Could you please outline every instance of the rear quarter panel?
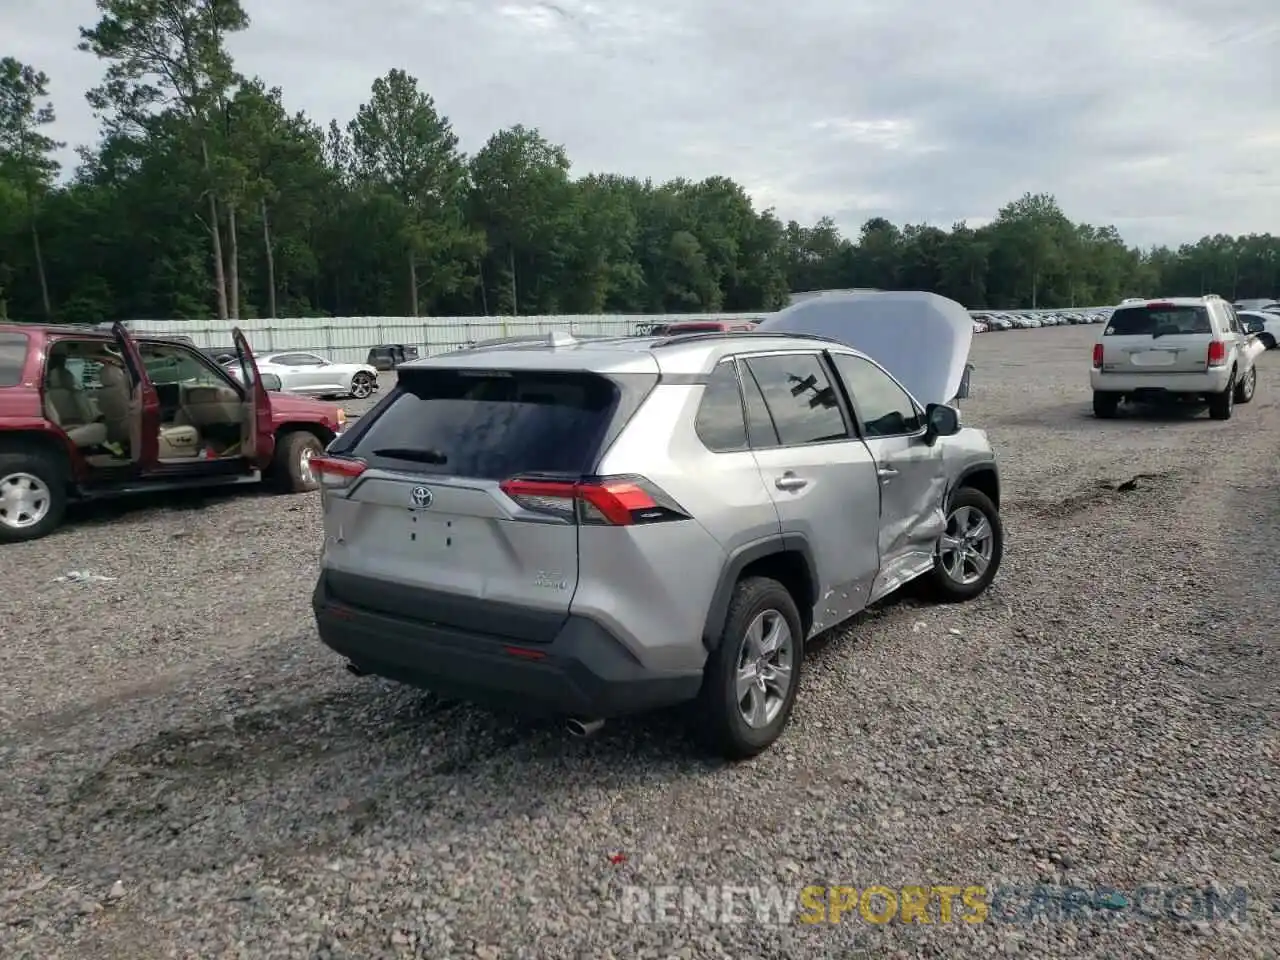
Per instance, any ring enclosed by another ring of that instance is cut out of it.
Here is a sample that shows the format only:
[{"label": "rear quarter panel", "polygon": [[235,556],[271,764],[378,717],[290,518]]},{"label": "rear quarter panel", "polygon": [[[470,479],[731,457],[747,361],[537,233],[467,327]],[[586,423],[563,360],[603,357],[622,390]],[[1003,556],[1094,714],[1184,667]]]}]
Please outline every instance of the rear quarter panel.
[{"label": "rear quarter panel", "polygon": [[68,437],[44,416],[41,388],[46,351],[46,343],[43,337],[28,332],[29,345],[19,384],[0,388],[0,441],[5,434],[24,433],[37,434],[66,453],[73,473],[78,478],[83,478],[84,464]]},{"label": "rear quarter panel", "polygon": [[604,456],[598,469],[603,475],[640,474],[657,484],[694,518],[690,520],[622,528],[580,527],[580,578],[572,609],[608,624],[648,668],[677,672],[702,668],[706,654],[701,637],[722,571],[731,553],[741,546],[781,533],[777,515],[751,452],[718,454],[707,451],[692,427],[703,386],[662,384],[656,388]]}]

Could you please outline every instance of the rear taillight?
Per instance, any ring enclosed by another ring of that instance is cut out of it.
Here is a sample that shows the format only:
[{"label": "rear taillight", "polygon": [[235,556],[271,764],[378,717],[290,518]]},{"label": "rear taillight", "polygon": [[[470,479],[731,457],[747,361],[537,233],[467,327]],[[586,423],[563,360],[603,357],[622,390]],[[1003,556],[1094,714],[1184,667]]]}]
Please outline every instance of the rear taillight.
[{"label": "rear taillight", "polygon": [[1226,345],[1224,341],[1214,340],[1209,343],[1207,354],[1207,365],[1211,367],[1220,366],[1224,365],[1226,361]]},{"label": "rear taillight", "polygon": [[1092,359],[1092,366],[1096,369],[1102,369],[1104,358],[1104,348],[1102,344],[1095,344],[1093,348]]},{"label": "rear taillight", "polygon": [[583,524],[625,526],[688,519],[689,515],[671,498],[644,477],[624,476],[587,479],[575,482],[516,477],[503,482],[499,488],[523,509],[557,516]]},{"label": "rear taillight", "polygon": [[367,468],[367,464],[363,461],[337,457],[321,456],[310,458],[310,468],[323,487],[331,489],[340,489],[351,485]]}]

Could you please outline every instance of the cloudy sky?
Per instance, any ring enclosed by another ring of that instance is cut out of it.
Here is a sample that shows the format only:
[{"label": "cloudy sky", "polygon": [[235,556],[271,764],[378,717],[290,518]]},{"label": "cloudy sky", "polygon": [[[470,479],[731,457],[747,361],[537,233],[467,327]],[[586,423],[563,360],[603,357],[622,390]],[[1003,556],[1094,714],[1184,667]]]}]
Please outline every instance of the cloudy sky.
[{"label": "cloudy sky", "polygon": [[[657,178],[730,175],[783,218],[809,222],[826,213],[853,235],[869,216],[946,225],[963,218],[978,224],[1025,191],[1054,193],[1072,218],[1116,225],[1134,243],[1183,242],[1208,233],[1280,232],[1280,4],[1275,0],[1076,0],[1058,5],[1030,0],[897,0],[337,0],[243,0],[253,26],[232,42],[239,69],[283,88],[287,104],[322,121],[350,118],[377,76],[396,66],[415,74],[453,122],[465,149],[474,152],[495,129],[521,122],[566,145],[578,173],[608,171]],[[49,73],[60,119],[56,135],[72,144],[92,142],[97,127],[82,95],[101,76],[101,63],[75,49],[78,26],[95,21],[94,0],[0,0],[0,54],[14,55]]]}]

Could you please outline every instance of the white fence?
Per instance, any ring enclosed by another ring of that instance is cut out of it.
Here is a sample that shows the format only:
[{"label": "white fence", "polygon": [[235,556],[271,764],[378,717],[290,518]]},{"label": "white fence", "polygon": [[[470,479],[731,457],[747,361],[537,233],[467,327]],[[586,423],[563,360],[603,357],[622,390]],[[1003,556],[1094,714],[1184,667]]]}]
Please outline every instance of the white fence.
[{"label": "white fence", "polygon": [[239,325],[255,353],[302,351],[316,353],[336,362],[364,362],[371,347],[380,344],[415,345],[423,355],[441,352],[481,340],[534,333],[563,332],[585,335],[630,335],[643,325],[692,320],[762,320],[768,313],[661,315],[582,315],[510,317],[372,317],[249,319],[233,322],[210,320],[138,320],[125,323],[131,330],[141,333],[189,336],[199,347],[223,348],[232,346],[232,327]]},{"label": "white fence", "polygon": [[[399,344],[416,346],[422,355],[437,353],[482,340],[533,333],[564,332],[585,335],[632,335],[641,326],[682,321],[761,320],[770,315],[766,312],[648,315],[565,315],[505,317],[371,317],[248,319],[237,322],[210,320],[127,320],[126,326],[140,333],[189,336],[198,346],[217,349],[232,347],[232,327],[239,325],[256,353],[300,351],[315,353],[337,362],[364,362],[372,345]],[[1024,316],[1060,312],[1060,310],[1016,310]],[[1079,312],[1093,312],[1109,308],[1070,308]],[[993,310],[983,312],[999,314],[1010,312]],[[798,296],[801,300],[817,293],[810,293]]]}]

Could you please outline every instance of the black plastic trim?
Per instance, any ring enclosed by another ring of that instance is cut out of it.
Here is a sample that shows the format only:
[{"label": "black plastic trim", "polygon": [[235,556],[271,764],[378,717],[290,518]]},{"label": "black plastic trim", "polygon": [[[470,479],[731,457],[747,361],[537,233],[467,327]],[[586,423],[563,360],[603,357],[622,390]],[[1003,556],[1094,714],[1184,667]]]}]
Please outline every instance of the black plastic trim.
[{"label": "black plastic trim", "polygon": [[606,719],[679,704],[696,698],[702,685],[702,670],[662,674],[646,668],[606,627],[588,618],[569,614],[551,643],[527,650],[536,656],[512,655],[507,639],[480,632],[355,609],[330,597],[322,574],[312,598],[320,640],[364,673],[384,677],[451,697],[526,715],[574,715],[587,719]]},{"label": "black plastic trim", "polygon": [[510,642],[544,644],[552,642],[568,618],[568,610],[546,611],[401,584],[331,570],[322,575],[327,596],[346,607],[417,622],[423,625],[463,630]]},{"label": "black plastic trim", "polygon": [[693,386],[708,385],[711,373],[694,374],[676,373],[664,373],[660,375],[659,384],[668,385]]},{"label": "black plastic trim", "polygon": [[962,487],[967,479],[979,473],[992,473],[995,477],[997,494],[994,504],[999,510],[1000,504],[1001,483],[999,471],[995,460],[984,463],[972,465],[966,468],[959,474],[954,483],[952,490]]},{"label": "black plastic trim", "polygon": [[703,632],[703,644],[709,650],[715,649],[723,632],[734,590],[743,570],[752,563],[772,555],[790,552],[800,553],[808,567],[811,591],[808,602],[811,607],[816,606],[820,587],[816,561],[811,547],[805,535],[793,533],[773,536],[747,544],[739,548],[728,557],[723,568],[709,608]]}]

